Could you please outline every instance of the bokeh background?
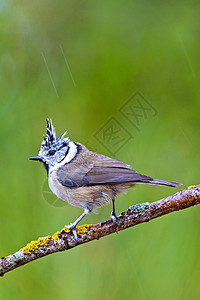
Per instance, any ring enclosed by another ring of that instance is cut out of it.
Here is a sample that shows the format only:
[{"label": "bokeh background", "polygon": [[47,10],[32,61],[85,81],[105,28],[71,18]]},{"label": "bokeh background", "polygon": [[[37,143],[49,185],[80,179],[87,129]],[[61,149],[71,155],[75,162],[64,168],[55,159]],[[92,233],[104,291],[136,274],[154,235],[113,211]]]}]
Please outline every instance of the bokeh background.
[{"label": "bokeh background", "polygon": [[[200,89],[199,78],[200,72],[199,1],[124,1],[76,1],[44,1],[16,1],[0,0],[0,141],[0,204],[0,256],[5,256],[18,250],[30,241],[57,231],[80,215],[80,209],[50,199],[48,194],[44,196],[47,175],[41,164],[28,161],[29,157],[37,154],[45,131],[47,116],[52,118],[59,135],[66,130],[72,140],[87,144],[89,148],[110,156],[110,148],[104,147],[111,142],[114,149],[114,157],[130,164],[139,172],[157,178],[182,182],[183,188],[199,183],[199,169]],[[51,255],[14,270],[0,279],[0,299],[6,299],[160,299],[199,299],[200,258],[199,254],[200,236],[200,207],[196,207],[174,213],[124,231],[62,253]],[[126,210],[130,205],[141,202],[152,202],[175,192],[172,188],[140,185],[117,199],[117,213]],[[140,110],[139,130],[120,113],[120,108],[138,91],[152,107],[145,116]],[[105,124],[114,118],[132,136],[119,150],[113,140],[101,142],[96,137]],[[96,223],[109,218],[112,205],[108,205],[84,219],[85,223]]]}]

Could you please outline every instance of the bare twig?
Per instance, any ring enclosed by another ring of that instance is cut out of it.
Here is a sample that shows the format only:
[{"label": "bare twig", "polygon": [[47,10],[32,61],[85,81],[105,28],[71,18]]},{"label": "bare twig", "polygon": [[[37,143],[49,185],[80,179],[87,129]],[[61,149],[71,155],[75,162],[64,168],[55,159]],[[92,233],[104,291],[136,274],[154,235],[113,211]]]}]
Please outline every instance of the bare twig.
[{"label": "bare twig", "polygon": [[131,207],[125,212],[121,213],[117,220],[117,224],[114,225],[112,220],[108,220],[94,225],[84,225],[77,227],[78,239],[78,243],[77,245],[72,233],[67,229],[63,229],[52,236],[48,236],[43,238],[39,238],[37,241],[33,241],[17,252],[6,257],[2,257],[0,260],[0,276],[2,276],[6,273],[16,268],[41,257],[60,251],[68,250],[79,245],[105,236],[125,229],[138,224],[149,221],[160,216],[196,205],[200,203],[200,185],[196,186],[192,186],[173,195],[150,204],[149,203],[137,204]]}]

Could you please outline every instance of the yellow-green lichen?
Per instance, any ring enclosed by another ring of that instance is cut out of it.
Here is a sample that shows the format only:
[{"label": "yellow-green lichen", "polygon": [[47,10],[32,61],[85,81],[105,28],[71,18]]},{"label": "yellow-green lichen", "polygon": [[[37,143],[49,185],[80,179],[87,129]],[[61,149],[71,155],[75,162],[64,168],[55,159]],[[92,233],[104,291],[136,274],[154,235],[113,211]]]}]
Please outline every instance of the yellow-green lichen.
[{"label": "yellow-green lichen", "polygon": [[188,189],[195,188],[196,188],[196,185],[192,185],[188,187]]},{"label": "yellow-green lichen", "polygon": [[78,235],[86,233],[87,229],[93,226],[91,225],[93,224],[86,224],[84,225],[78,226],[76,229]]},{"label": "yellow-green lichen", "polygon": [[[58,231],[52,235],[52,239],[55,243],[59,238],[63,238],[64,236],[64,232],[66,233],[70,233],[71,231],[71,230],[67,228],[63,228],[63,229],[60,230],[62,231]],[[91,227],[93,225],[91,224],[84,224],[86,225],[77,226],[76,230],[78,235],[86,233],[87,229]]]},{"label": "yellow-green lichen", "polygon": [[58,239],[58,235],[61,233],[58,231],[52,235],[52,239],[55,243]]},{"label": "yellow-green lichen", "polygon": [[51,237],[50,235],[45,238],[41,238],[41,237],[36,241],[32,241],[29,243],[23,248],[22,249],[24,254],[31,254],[31,252],[33,252],[40,247],[43,247],[45,251],[46,249],[46,247]]},{"label": "yellow-green lichen", "polygon": [[[30,254],[33,252],[40,247],[44,247],[43,248],[45,251],[50,239],[55,242],[59,239],[59,235],[61,235],[60,237],[64,238],[64,232],[66,233],[70,233],[71,231],[71,230],[67,228],[64,228],[60,231],[58,231],[52,235],[52,238],[50,235],[44,238],[38,238],[38,240],[34,241],[32,241],[25,246],[22,250],[24,254]],[[93,225],[91,224],[86,224],[84,225],[79,226],[75,229],[77,229],[77,233],[78,235],[86,233],[87,229],[91,227]]]},{"label": "yellow-green lichen", "polygon": [[[76,229],[78,235],[80,234],[84,234],[87,230],[89,228],[93,226],[93,224],[84,224],[86,225],[77,226]],[[58,232],[53,235],[54,236],[55,234],[55,238],[56,240],[58,239],[58,235],[59,233],[63,233],[63,231],[66,233],[70,233],[71,231],[71,230],[65,227],[66,228],[61,229],[61,232]],[[52,238],[54,241],[53,237]],[[63,238],[63,235],[62,236]]]},{"label": "yellow-green lichen", "polygon": [[67,233],[70,233],[70,229],[69,229],[65,227],[66,228],[61,229],[61,232],[65,231],[63,232]]}]

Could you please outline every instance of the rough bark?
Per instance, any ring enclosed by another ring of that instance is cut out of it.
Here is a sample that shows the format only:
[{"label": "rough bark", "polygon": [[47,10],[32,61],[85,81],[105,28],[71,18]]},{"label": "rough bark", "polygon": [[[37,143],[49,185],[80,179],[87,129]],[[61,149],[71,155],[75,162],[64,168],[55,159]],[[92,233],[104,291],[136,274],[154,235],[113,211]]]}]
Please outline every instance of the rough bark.
[{"label": "rough bark", "polygon": [[0,276],[2,276],[6,273],[16,268],[39,258],[56,252],[68,250],[82,244],[108,235],[142,223],[147,222],[153,219],[169,213],[191,207],[200,203],[200,185],[196,186],[192,186],[173,195],[150,204],[148,203],[137,204],[134,206],[129,207],[127,211],[120,214],[117,218],[117,222],[114,226],[112,219],[93,225],[84,225],[77,227],[78,238],[78,242],[77,244],[72,233],[67,229],[63,229],[59,232],[57,232],[52,236],[43,237],[26,245],[26,246],[15,253],[0,259]]}]

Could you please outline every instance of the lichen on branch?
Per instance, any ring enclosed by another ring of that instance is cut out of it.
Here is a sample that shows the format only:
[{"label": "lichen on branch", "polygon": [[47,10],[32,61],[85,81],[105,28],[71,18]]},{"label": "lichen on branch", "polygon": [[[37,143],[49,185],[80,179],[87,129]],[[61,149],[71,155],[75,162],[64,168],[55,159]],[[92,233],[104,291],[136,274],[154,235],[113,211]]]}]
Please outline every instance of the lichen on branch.
[{"label": "lichen on branch", "polygon": [[169,213],[191,207],[200,203],[200,185],[196,186],[191,186],[173,195],[150,204],[147,202],[129,207],[127,211],[120,214],[117,218],[117,222],[115,225],[111,219],[94,225],[90,224],[81,225],[77,227],[78,243],[76,241],[70,229],[64,228],[58,231],[51,236],[41,237],[36,241],[32,241],[15,253],[0,259],[0,276],[2,276],[6,273],[16,268],[41,257],[54,253],[67,250],[87,242],[106,236],[115,232],[123,230],[141,223],[147,222],[153,219]]}]

